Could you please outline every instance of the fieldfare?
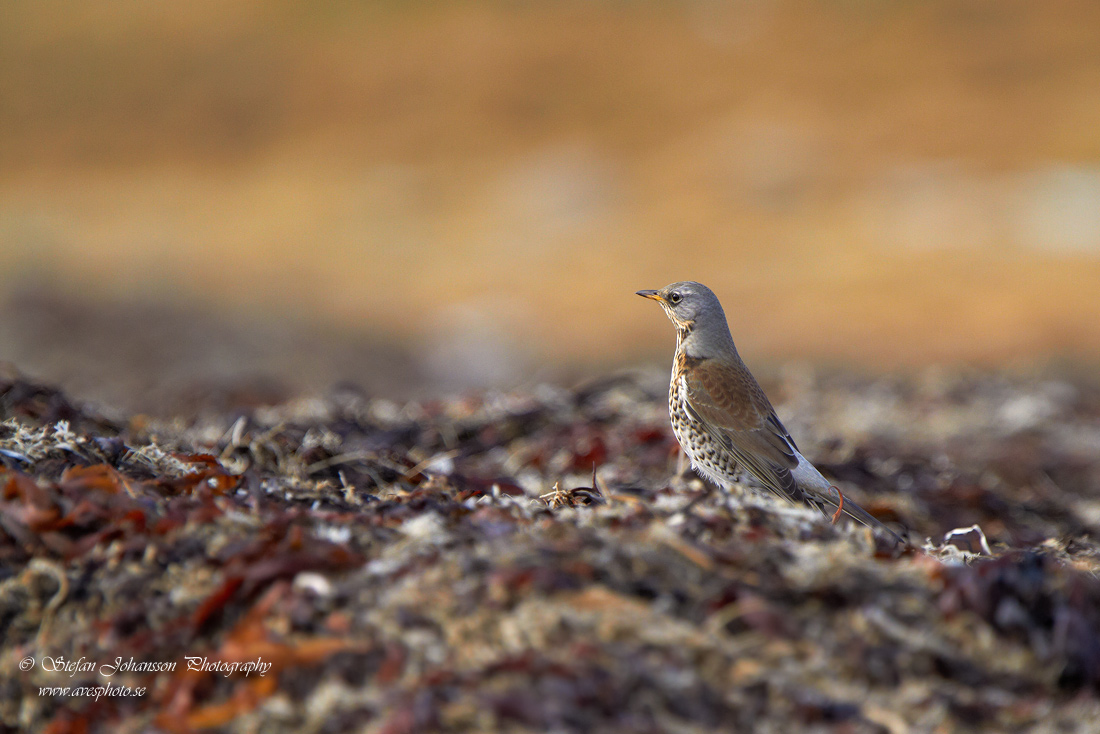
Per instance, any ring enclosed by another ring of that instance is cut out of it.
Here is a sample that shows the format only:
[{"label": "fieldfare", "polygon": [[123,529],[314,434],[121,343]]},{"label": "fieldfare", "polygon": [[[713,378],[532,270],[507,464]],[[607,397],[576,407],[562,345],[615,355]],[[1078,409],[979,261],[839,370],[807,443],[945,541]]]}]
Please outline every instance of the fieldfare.
[{"label": "fieldfare", "polygon": [[713,292],[702,284],[692,281],[673,283],[660,290],[641,290],[636,294],[657,301],[677,328],[677,340],[668,399],[672,429],[696,472],[725,490],[735,483],[742,469],[773,494],[790,501],[813,505],[835,522],[843,513],[872,528],[883,530],[902,544],[900,537],[856,504],[847,500],[800,452],[763,391],[738,354],[722,306]]}]

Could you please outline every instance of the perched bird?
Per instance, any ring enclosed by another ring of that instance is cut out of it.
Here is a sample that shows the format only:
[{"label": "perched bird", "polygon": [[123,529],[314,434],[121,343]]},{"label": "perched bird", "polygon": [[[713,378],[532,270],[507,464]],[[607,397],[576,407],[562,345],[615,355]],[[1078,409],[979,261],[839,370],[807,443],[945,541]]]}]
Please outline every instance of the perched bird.
[{"label": "perched bird", "polygon": [[670,419],[676,438],[698,473],[725,489],[735,482],[742,468],[769,491],[792,502],[810,504],[829,517],[826,508],[836,511],[831,515],[834,524],[843,512],[867,526],[884,531],[901,543],[900,537],[852,501],[846,501],[839,491],[801,454],[764,393],[738,354],[721,303],[711,290],[698,282],[677,282],[658,290],[638,290],[637,295],[657,301],[677,328],[677,346],[674,357],[669,396]]}]

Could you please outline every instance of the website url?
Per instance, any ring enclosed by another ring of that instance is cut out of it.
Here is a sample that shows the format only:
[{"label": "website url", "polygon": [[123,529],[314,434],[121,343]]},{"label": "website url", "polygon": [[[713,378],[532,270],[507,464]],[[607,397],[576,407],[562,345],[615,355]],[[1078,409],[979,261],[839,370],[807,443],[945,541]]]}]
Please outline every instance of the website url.
[{"label": "website url", "polygon": [[145,696],[146,687],[131,687],[127,685],[117,685],[109,681],[106,686],[86,686],[38,687],[39,697],[91,697],[98,701],[100,698],[129,697]]}]

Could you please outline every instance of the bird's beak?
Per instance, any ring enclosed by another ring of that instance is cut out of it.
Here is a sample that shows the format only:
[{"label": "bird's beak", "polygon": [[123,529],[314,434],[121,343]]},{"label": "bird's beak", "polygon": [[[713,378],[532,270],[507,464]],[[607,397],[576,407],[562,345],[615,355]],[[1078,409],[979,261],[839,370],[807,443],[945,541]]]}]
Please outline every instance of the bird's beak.
[{"label": "bird's beak", "polygon": [[663,300],[658,291],[654,290],[641,290],[636,292],[636,296],[637,295],[653,300],[660,302]]}]

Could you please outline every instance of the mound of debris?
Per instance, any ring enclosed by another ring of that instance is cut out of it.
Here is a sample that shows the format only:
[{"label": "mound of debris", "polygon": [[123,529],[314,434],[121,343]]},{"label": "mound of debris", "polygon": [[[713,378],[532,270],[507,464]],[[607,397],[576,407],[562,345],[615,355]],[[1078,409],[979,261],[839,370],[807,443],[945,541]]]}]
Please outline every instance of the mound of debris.
[{"label": "mound of debris", "polygon": [[799,445],[854,500],[913,540],[904,550],[862,528],[745,491],[728,497],[680,472],[660,375],[622,375],[572,390],[541,386],[524,392],[479,394],[400,405],[349,390],[184,422],[104,418],[52,389],[15,376],[0,380],[0,724],[12,731],[416,732],[421,731],[641,732],[737,730],[764,732],[1093,731],[1100,707],[1100,391],[1062,379],[932,372],[909,378],[818,377],[794,370],[770,391]]}]

